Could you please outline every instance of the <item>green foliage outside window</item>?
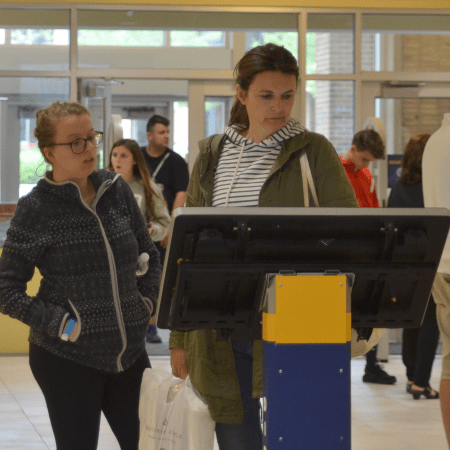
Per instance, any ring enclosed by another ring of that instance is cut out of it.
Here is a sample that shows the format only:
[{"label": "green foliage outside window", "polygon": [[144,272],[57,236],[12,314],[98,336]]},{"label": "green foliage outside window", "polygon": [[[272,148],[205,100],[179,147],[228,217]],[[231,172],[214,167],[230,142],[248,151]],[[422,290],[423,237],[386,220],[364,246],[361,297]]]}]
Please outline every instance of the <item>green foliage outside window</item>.
[{"label": "green foliage outside window", "polygon": [[39,148],[27,144],[23,144],[20,153],[20,184],[33,184],[37,183],[39,179],[41,179],[45,172],[46,166]]},{"label": "green foliage outside window", "polygon": [[54,30],[50,29],[12,29],[11,32],[11,45],[54,45]]}]

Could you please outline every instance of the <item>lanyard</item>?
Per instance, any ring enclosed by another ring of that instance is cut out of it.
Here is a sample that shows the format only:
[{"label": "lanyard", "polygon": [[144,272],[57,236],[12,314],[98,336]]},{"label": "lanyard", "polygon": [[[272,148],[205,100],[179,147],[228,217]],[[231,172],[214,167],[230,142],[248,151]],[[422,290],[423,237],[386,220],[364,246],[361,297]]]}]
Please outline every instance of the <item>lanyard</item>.
[{"label": "lanyard", "polygon": [[152,175],[154,179],[162,167],[167,158],[170,156],[170,153],[167,151],[166,155],[164,157],[160,162],[156,169],[155,170]]}]

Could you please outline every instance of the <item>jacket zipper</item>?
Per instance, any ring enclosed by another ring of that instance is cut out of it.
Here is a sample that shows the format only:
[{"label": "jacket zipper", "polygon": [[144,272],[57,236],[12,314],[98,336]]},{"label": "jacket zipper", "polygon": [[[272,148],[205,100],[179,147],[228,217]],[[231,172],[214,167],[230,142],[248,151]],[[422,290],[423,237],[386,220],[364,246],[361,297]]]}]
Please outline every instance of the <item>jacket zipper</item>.
[{"label": "jacket zipper", "polygon": [[103,225],[98,215],[96,214],[95,209],[96,205],[101,197],[111,185],[112,185],[119,175],[112,180],[108,180],[101,185],[92,205],[92,208],[86,203],[80,193],[80,197],[86,208],[94,214],[98,221],[105,244],[107,252],[110,269],[112,287],[114,304],[116,310],[116,314],[123,343],[123,347],[117,358],[117,366],[119,372],[123,371],[123,367],[121,363],[121,359],[127,347],[127,339],[125,330],[125,326],[121,309],[120,304],[119,292],[118,288],[117,273],[113,253],[105,232]]}]

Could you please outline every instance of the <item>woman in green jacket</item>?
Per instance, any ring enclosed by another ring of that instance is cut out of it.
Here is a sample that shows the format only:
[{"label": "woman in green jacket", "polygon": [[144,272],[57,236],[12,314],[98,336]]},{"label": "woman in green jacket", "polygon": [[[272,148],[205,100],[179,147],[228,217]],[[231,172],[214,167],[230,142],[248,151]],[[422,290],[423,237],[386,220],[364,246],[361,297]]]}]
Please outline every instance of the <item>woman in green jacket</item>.
[{"label": "woman in green jacket", "polygon": [[[213,136],[200,142],[200,153],[195,163],[188,188],[186,206],[214,206],[297,207],[313,205],[324,207],[357,207],[358,203],[341,163],[332,145],[324,136],[307,131],[298,121],[290,117],[294,102],[299,73],[296,60],[288,50],[273,44],[268,44],[253,49],[246,53],[237,65],[235,71],[237,78],[236,97],[228,127],[223,135]],[[184,378],[189,374],[193,384],[205,398],[209,406],[212,417],[216,422],[216,434],[220,450],[262,450],[259,398],[262,394],[262,341],[244,341],[240,340],[218,341],[214,330],[197,330],[188,332],[172,331],[170,342],[173,375]],[[305,181],[307,165],[311,173],[309,190]],[[301,155],[307,156],[300,162]]]}]

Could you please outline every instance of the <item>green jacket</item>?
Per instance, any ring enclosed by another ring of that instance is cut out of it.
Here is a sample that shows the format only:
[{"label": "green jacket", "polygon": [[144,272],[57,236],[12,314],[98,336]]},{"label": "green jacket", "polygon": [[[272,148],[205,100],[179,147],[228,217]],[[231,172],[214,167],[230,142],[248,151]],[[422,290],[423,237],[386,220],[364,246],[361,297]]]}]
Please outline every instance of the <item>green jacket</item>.
[{"label": "green jacket", "polygon": [[[305,132],[284,142],[281,150],[260,192],[259,207],[304,207],[302,179],[299,158],[306,151],[319,201],[320,207],[358,207],[358,203],[343,166],[332,145],[324,136],[310,132]],[[198,330],[188,332],[172,331],[170,339],[170,348],[182,348],[186,349],[190,377],[193,384],[205,398],[209,406],[213,420],[222,423],[243,423],[243,413],[239,385],[236,373],[232,347],[230,341],[217,341],[215,330]],[[202,207],[211,206],[214,183],[214,173],[225,141],[226,135],[216,135],[200,141],[200,153],[195,163],[188,188],[186,207]],[[254,342],[253,383],[253,394],[255,398],[262,396],[262,341],[258,340]],[[315,204],[310,194],[310,206]]]}]

